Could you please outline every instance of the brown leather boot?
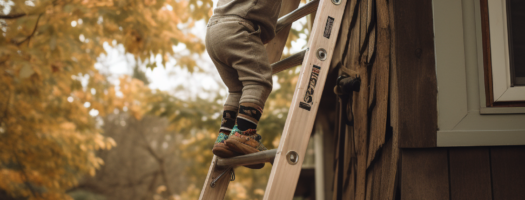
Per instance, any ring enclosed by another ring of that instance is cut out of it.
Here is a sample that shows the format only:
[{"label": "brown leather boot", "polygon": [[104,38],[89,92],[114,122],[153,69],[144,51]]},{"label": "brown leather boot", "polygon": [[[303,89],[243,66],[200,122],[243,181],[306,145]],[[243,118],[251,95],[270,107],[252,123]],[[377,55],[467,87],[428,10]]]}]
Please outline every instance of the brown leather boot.
[{"label": "brown leather boot", "polygon": [[213,154],[218,156],[222,158],[229,158],[234,157],[239,155],[241,155],[237,153],[230,150],[230,148],[225,145],[225,141],[228,137],[228,135],[224,133],[220,132],[218,137],[216,141],[212,150]]},{"label": "brown leather boot", "polygon": [[[225,145],[232,151],[241,155],[243,155],[257,152],[267,150],[260,141],[262,137],[258,134],[257,134],[255,129],[249,129],[245,131],[241,131],[234,127],[231,134],[225,142]],[[265,163],[259,163],[261,164],[247,165],[246,167],[254,169],[259,169],[264,167]]]}]

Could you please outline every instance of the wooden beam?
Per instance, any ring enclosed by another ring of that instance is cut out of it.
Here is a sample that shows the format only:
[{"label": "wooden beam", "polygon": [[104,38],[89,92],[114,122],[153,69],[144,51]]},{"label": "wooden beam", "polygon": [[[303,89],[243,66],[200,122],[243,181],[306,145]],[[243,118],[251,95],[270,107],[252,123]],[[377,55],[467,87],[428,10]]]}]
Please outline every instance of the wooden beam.
[{"label": "wooden beam", "polygon": [[216,182],[214,187],[211,187],[211,182],[215,179],[227,169],[221,168],[217,168],[216,161],[217,163],[218,157],[214,156],[211,163],[202,191],[200,195],[199,200],[223,200],[227,190],[230,181],[230,177],[229,174],[223,176]]},{"label": "wooden beam", "polygon": [[[374,87],[370,87],[373,92],[371,92],[370,99],[375,98],[375,103],[371,115],[370,140],[368,152],[367,167],[371,165],[370,164],[374,159],[377,152],[385,143],[385,135],[387,124],[388,98],[389,98],[389,84],[391,47],[390,20],[389,9],[386,0],[376,0],[377,20],[377,50],[374,63],[372,67],[376,72],[375,80],[370,83],[375,83]],[[375,40],[373,38],[369,40]],[[374,47],[368,47],[372,49]]]},{"label": "wooden beam", "polygon": [[255,153],[229,158],[219,158],[217,162],[217,166],[221,167],[234,166],[246,165],[250,165],[268,162],[272,162],[274,160],[277,150],[278,149],[274,149],[270,150],[262,151]]},{"label": "wooden beam", "polygon": [[382,191],[381,188],[381,182],[383,174],[382,173],[383,168],[387,167],[389,163],[383,164],[382,159],[383,154],[379,154],[378,157],[379,159],[375,162],[374,162],[372,166],[372,170],[368,173],[373,173],[374,179],[373,177],[373,182],[371,190],[371,195],[370,197],[366,197],[372,200],[382,200],[381,197],[381,193],[388,192],[386,191]]},{"label": "wooden beam", "polygon": [[319,3],[319,0],[314,0],[309,2],[303,6],[293,11],[278,19],[278,21],[276,27],[276,33],[280,32],[285,26],[290,25],[297,20],[307,15],[316,11]]},{"label": "wooden beam", "polygon": [[408,148],[436,147],[437,135],[437,87],[435,65],[434,40],[432,6],[432,0],[394,0],[394,21],[398,26],[394,29],[395,35],[395,51],[400,53],[396,54],[396,65],[397,95],[399,99],[396,103],[397,111],[395,118],[399,131],[399,148]]},{"label": "wooden beam", "polygon": [[[355,182],[353,177],[343,175],[352,173],[349,170],[345,171],[344,164],[346,164],[344,155],[351,152],[346,152],[346,147],[345,143],[346,137],[352,137],[351,134],[346,132],[346,125],[343,121],[342,112],[342,105],[342,100],[336,96],[337,100],[336,109],[337,115],[335,139],[334,142],[336,146],[334,153],[334,174],[332,184],[332,200],[343,199],[343,194],[351,193],[350,196],[353,196]],[[348,1],[346,6],[341,25],[339,37],[335,47],[330,68],[339,70],[339,77],[341,72],[340,68],[345,66],[343,63],[346,57],[345,50],[348,40],[353,10],[351,8],[355,3],[357,1]],[[347,183],[348,189],[343,187],[343,183]]]},{"label": "wooden beam", "polygon": [[[291,28],[291,24],[286,26],[281,30],[281,31],[276,34],[275,38],[270,41],[266,46],[267,53],[269,61],[269,63],[274,63],[280,60],[282,55],[282,52],[286,43]],[[299,5],[300,4],[300,0],[284,0],[286,1],[282,1],[282,3],[279,15],[280,17],[285,15],[291,12],[296,9]]]},{"label": "wooden beam", "polygon": [[397,103],[399,100],[398,94],[396,57],[397,53],[395,48],[396,44],[396,35],[395,28],[396,30],[395,11],[394,6],[397,1],[389,1],[388,6],[389,11],[391,40],[390,63],[391,63],[389,73],[389,105],[388,114],[390,118],[390,125],[392,128],[392,137],[390,141],[385,139],[385,143],[382,148],[382,161],[383,165],[382,174],[380,200],[392,200],[396,198],[396,194],[399,180],[399,162],[400,158],[399,139],[399,134],[400,128],[397,119],[392,116],[397,116],[399,112],[399,108]]},{"label": "wooden beam", "polygon": [[[350,43],[354,48],[351,47],[350,53],[351,57],[349,57],[350,67],[357,71],[357,76],[361,78],[361,87],[359,92],[354,92],[353,99],[354,123],[354,131],[356,147],[356,154],[357,158],[356,167],[356,183],[355,200],[365,200],[366,194],[367,154],[368,149],[367,145],[369,129],[368,128],[368,108],[369,88],[368,55],[368,43],[364,43],[368,34],[367,29],[368,3],[369,0],[361,0],[359,4],[358,22],[351,33]],[[362,49],[366,50],[361,54]]]},{"label": "wooden beam", "polygon": [[490,150],[491,156],[493,197],[493,200],[512,200],[525,199],[525,158],[525,146],[514,146],[512,147],[491,147]]},{"label": "wooden beam", "polygon": [[449,200],[449,185],[448,162],[447,149],[442,149],[434,148],[432,149],[403,149],[401,152],[401,178],[400,182],[401,190],[401,199],[406,200],[419,200],[423,199],[428,200]]},{"label": "wooden beam", "polygon": [[272,68],[272,74],[275,74],[295,66],[301,65],[304,59],[305,54],[307,50],[305,49],[295,54],[277,62],[272,64],[271,66]]},{"label": "wooden beam", "polygon": [[478,148],[449,148],[449,158],[451,199],[465,199],[488,200],[492,200],[492,184],[490,168],[490,162],[489,147],[480,147]]}]

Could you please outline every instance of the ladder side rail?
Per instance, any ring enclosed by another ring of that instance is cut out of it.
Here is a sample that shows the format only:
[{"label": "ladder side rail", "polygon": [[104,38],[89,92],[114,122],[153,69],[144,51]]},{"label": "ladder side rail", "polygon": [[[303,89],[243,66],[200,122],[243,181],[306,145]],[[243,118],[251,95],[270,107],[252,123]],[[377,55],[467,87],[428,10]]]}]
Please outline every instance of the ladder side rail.
[{"label": "ladder side rail", "polygon": [[227,169],[225,168],[217,168],[216,164],[219,157],[215,156],[214,156],[211,163],[207,176],[204,183],[203,190],[202,190],[200,195],[199,200],[220,200],[224,199],[225,194],[230,181],[230,180],[229,176],[225,176],[221,178],[216,182],[214,187],[211,186],[211,182],[217,177]]},{"label": "ladder side rail", "polygon": [[[319,103],[330,66],[330,62],[337,38],[344,10],[346,4],[346,0],[321,0],[317,11],[313,29],[310,36],[309,45],[309,49],[303,62],[301,71],[284,129],[274,162],[274,164],[266,190],[263,200],[281,199],[292,199],[295,190],[309,138],[311,134]],[[298,155],[298,161],[294,162],[290,159],[293,155]],[[322,48],[327,52],[321,53],[317,51]],[[319,57],[325,59],[320,61]],[[337,2],[337,4],[331,2]]]}]

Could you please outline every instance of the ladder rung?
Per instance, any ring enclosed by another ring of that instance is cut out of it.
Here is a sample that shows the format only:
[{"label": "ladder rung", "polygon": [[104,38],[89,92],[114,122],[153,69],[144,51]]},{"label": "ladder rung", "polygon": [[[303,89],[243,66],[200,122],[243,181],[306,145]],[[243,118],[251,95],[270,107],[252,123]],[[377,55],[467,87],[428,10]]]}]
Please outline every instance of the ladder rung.
[{"label": "ladder rung", "polygon": [[219,158],[217,162],[217,166],[222,167],[230,166],[249,165],[262,163],[269,162],[273,162],[274,159],[277,151],[277,149],[271,149],[273,150],[268,150],[250,154],[229,158]]},{"label": "ladder rung", "polygon": [[316,11],[318,7],[319,1],[320,0],[314,0],[309,2],[303,6],[279,18],[276,27],[276,33],[277,33],[282,30],[285,26],[290,24],[299,19],[307,15]]},{"label": "ladder rung", "polygon": [[295,66],[301,65],[303,60],[304,60],[304,57],[307,50],[305,49],[306,50],[302,50],[302,51],[292,55],[291,56],[272,64],[271,66],[272,68],[272,74],[275,74],[282,71]]}]

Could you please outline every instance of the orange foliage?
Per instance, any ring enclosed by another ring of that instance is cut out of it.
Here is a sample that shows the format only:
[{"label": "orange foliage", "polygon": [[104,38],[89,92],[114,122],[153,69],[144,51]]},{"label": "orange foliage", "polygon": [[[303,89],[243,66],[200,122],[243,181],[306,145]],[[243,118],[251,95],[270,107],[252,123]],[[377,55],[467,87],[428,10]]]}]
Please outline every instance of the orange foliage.
[{"label": "orange foliage", "polygon": [[[123,95],[118,97],[116,87],[94,68],[97,57],[106,52],[102,44],[123,44],[127,53],[131,53],[143,61],[158,53],[165,58],[174,54],[172,46],[183,42],[191,53],[202,53],[204,49],[202,42],[197,37],[179,29],[176,25],[208,18],[212,1],[206,0],[197,5],[195,0],[190,4],[195,8],[190,14],[188,1],[160,0],[130,1],[98,0],[69,0],[63,1],[43,0],[39,1],[15,1],[8,15],[15,16],[11,19],[0,15],[1,28],[0,33],[0,190],[7,191],[12,197],[26,197],[31,200],[42,199],[72,199],[64,193],[69,188],[73,188],[84,174],[92,175],[104,162],[94,154],[98,150],[106,150],[116,145],[113,139],[103,136],[95,116],[103,116],[117,109],[127,108],[135,118],[139,119],[147,112],[145,103],[151,91],[140,81],[126,77],[120,79],[120,88]],[[191,68],[195,67],[194,62],[187,62],[186,67]]]}]

